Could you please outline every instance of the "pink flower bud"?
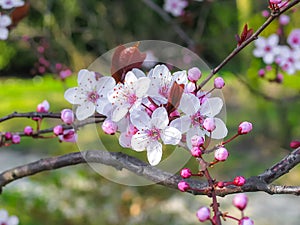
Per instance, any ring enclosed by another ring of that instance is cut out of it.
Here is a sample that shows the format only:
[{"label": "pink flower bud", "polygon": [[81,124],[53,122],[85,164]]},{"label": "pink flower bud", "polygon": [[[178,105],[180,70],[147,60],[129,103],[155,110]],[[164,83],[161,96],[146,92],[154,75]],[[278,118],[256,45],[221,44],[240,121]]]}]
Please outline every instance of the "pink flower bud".
[{"label": "pink flower bud", "polygon": [[73,111],[70,109],[63,109],[61,112],[61,120],[65,123],[69,125],[73,123],[75,119],[75,117]]},{"label": "pink flower bud", "polygon": [[191,139],[192,146],[197,147],[199,147],[203,145],[204,143],[204,137],[196,135],[194,135]]},{"label": "pink flower bud", "polygon": [[48,112],[50,108],[50,106],[47,100],[44,100],[42,103],[38,104],[37,109],[36,111],[39,112]]},{"label": "pink flower bud", "polygon": [[240,124],[238,128],[238,134],[241,135],[249,133],[252,129],[252,124],[249,122],[245,121],[241,123]]},{"label": "pink flower bud", "polygon": [[33,128],[30,126],[26,126],[24,129],[24,134],[28,136],[31,136],[33,133]]},{"label": "pink flower bud", "polygon": [[12,133],[10,132],[6,132],[5,135],[4,135],[6,140],[11,140],[12,138]]},{"label": "pink flower bud", "polygon": [[53,128],[53,132],[56,136],[61,135],[62,135],[64,130],[62,125],[58,125]]},{"label": "pink flower bud", "polygon": [[273,4],[279,4],[283,1],[281,0],[270,0],[270,3]]},{"label": "pink flower bud", "polygon": [[72,71],[69,69],[65,69],[67,70],[63,70],[59,72],[59,75],[62,80],[63,80],[68,77],[72,75]]},{"label": "pink flower bud", "polygon": [[216,79],[215,77],[214,83],[214,87],[217,89],[222,89],[225,85],[225,83],[222,77],[217,77]]},{"label": "pink flower bud", "polygon": [[56,70],[58,71],[62,70],[63,66],[61,63],[56,63],[55,66]]},{"label": "pink flower bud", "polygon": [[13,144],[19,144],[21,140],[21,139],[20,135],[16,134],[14,134],[13,133],[12,138],[11,140]]},{"label": "pink flower bud", "polygon": [[193,157],[198,157],[196,158],[201,157],[202,153],[201,149],[198,147],[194,147],[196,146],[192,147],[191,152],[191,153]]},{"label": "pink flower bud", "polygon": [[214,118],[206,118],[203,123],[203,125],[204,129],[208,131],[209,132],[213,132],[211,131],[215,130],[216,127]]},{"label": "pink flower bud", "polygon": [[193,82],[197,82],[200,78],[202,74],[199,68],[195,67],[194,67],[188,70],[188,79]]},{"label": "pink flower bud", "polygon": [[185,90],[187,93],[191,93],[195,91],[196,87],[195,83],[191,82],[189,82],[189,83],[185,85]]},{"label": "pink flower bud", "polygon": [[222,188],[225,186],[225,183],[221,181],[220,180],[217,184],[217,187]]},{"label": "pink flower bud", "polygon": [[170,113],[170,117],[180,117],[180,112],[178,110],[174,110],[174,111]]},{"label": "pink flower bud", "polygon": [[243,211],[246,207],[248,202],[248,198],[246,194],[242,193],[238,194],[233,198],[233,205],[239,209],[239,210]]},{"label": "pink flower bud", "polygon": [[180,173],[181,177],[185,179],[191,177],[192,175],[192,173],[190,169],[189,168],[186,168],[182,169]]},{"label": "pink flower bud", "polygon": [[262,16],[265,17],[269,17],[270,14],[268,10],[263,10],[262,12]]},{"label": "pink flower bud", "polygon": [[284,78],[282,73],[278,73],[276,79],[277,84],[278,83],[282,83]]},{"label": "pink flower bud", "polygon": [[64,129],[63,134],[58,136],[60,140],[60,141],[69,142],[76,142],[77,140],[77,135],[74,129],[68,129],[70,130],[65,130]]},{"label": "pink flower bud", "polygon": [[117,124],[111,120],[107,119],[103,122],[102,127],[103,131],[107,134],[113,135],[114,134],[115,134],[118,128]]},{"label": "pink flower bud", "polygon": [[265,70],[264,69],[260,69],[258,72],[259,77],[264,77],[265,75]]},{"label": "pink flower bud", "polygon": [[281,15],[280,15],[279,19],[279,23],[282,25],[287,25],[290,21],[290,17],[284,14],[283,14]]},{"label": "pink flower bud", "polygon": [[299,147],[300,147],[300,141],[291,141],[290,143],[290,147],[293,149],[295,149]]},{"label": "pink flower bud", "polygon": [[196,215],[199,221],[202,222],[203,222],[210,219],[210,209],[207,207],[202,207],[197,211]]},{"label": "pink flower bud", "polygon": [[249,217],[245,217],[243,218],[239,221],[239,225],[254,225],[253,219],[252,221]]},{"label": "pink flower bud", "polygon": [[221,147],[216,150],[214,156],[215,154],[215,159],[219,161],[224,161],[228,158],[229,154],[226,148],[222,147]]},{"label": "pink flower bud", "polygon": [[178,184],[178,189],[182,192],[186,192],[190,187],[188,183],[184,181],[180,181]]},{"label": "pink flower bud", "polygon": [[233,184],[237,186],[243,186],[245,184],[246,180],[243,176],[239,176],[235,177],[235,179],[233,180]]}]

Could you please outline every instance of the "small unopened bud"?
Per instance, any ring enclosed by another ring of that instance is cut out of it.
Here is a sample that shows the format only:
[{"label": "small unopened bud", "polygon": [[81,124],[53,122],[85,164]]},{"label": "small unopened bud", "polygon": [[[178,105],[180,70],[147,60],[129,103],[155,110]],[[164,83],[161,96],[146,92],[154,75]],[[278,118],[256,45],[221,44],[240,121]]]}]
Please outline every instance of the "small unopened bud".
[{"label": "small unopened bud", "polygon": [[290,21],[290,17],[284,14],[283,14],[281,15],[280,15],[279,19],[279,23],[282,25],[287,25]]},{"label": "small unopened bud", "polygon": [[191,152],[192,156],[197,158],[200,157],[201,157],[202,153],[201,149],[198,147],[194,146],[193,148],[192,146]]},{"label": "small unopened bud", "polygon": [[213,132],[211,131],[215,130],[216,127],[214,118],[206,118],[203,123],[203,125],[204,129],[208,131],[209,132]]},{"label": "small unopened bud", "polygon": [[188,79],[193,82],[197,82],[200,78],[202,74],[199,68],[195,67],[194,67],[188,70]]},{"label": "small unopened bud", "polygon": [[195,91],[196,90],[196,86],[195,83],[191,82],[190,82],[186,84],[185,87],[185,91],[189,93],[191,93]]},{"label": "small unopened bud", "polygon": [[73,111],[70,109],[63,109],[61,112],[61,120],[65,123],[69,125],[73,123],[75,119],[75,117]]},{"label": "small unopened bud", "polygon": [[219,181],[217,184],[217,187],[222,188],[226,185],[225,184],[223,181]]},{"label": "small unopened bud", "polygon": [[222,89],[225,85],[225,83],[222,77],[217,77],[216,79],[215,77],[214,83],[214,87],[217,89]]},{"label": "small unopened bud", "polygon": [[270,3],[273,4],[279,4],[283,1],[281,0],[270,0]]},{"label": "small unopened bud", "polygon": [[10,132],[6,132],[5,135],[4,135],[6,140],[11,140],[12,138],[12,133]]},{"label": "small unopened bud", "polygon": [[186,192],[190,187],[188,183],[184,181],[180,181],[178,184],[178,189],[182,192]]},{"label": "small unopened bud", "polygon": [[61,135],[62,135],[64,130],[62,125],[58,125],[53,128],[53,132],[56,136]]},{"label": "small unopened bud", "polygon": [[260,69],[258,72],[259,77],[264,77],[266,72],[265,71],[264,69]]},{"label": "small unopened bud", "polygon": [[278,73],[276,79],[277,84],[278,83],[282,83],[284,78],[282,73]]},{"label": "small unopened bud", "polygon": [[16,134],[12,135],[12,136],[11,140],[13,144],[19,144],[21,140],[21,139],[20,135]]},{"label": "small unopened bud", "polygon": [[190,169],[189,168],[186,168],[182,169],[180,173],[181,177],[185,179],[191,177],[192,175],[192,173]]},{"label": "small unopened bud", "polygon": [[114,134],[115,134],[118,128],[117,124],[111,120],[107,119],[103,122],[102,127],[103,131],[107,134],[113,135]]},{"label": "small unopened bud", "polygon": [[243,176],[239,176],[235,177],[235,179],[233,180],[233,184],[237,186],[243,186],[245,184],[246,180]]},{"label": "small unopened bud", "polygon": [[207,207],[202,207],[197,211],[196,215],[199,221],[202,222],[203,222],[210,219],[210,209]]},{"label": "small unopened bud", "polygon": [[253,219],[252,221],[249,217],[245,217],[243,218],[239,221],[239,225],[254,225]]},{"label": "small unopened bud", "polygon": [[219,161],[224,161],[228,158],[229,154],[226,148],[222,147],[221,147],[216,150],[214,156],[215,154],[215,159]]},{"label": "small unopened bud", "polygon": [[198,135],[194,135],[191,139],[192,146],[197,147],[199,147],[203,145],[204,143],[204,137]]},{"label": "small unopened bud", "polygon": [[239,209],[239,210],[243,211],[246,207],[248,202],[248,198],[246,194],[242,193],[238,194],[233,198],[233,205]]},{"label": "small unopened bud", "polygon": [[33,133],[33,128],[30,126],[26,126],[24,129],[24,134],[28,136],[31,136]]},{"label": "small unopened bud", "polygon": [[262,16],[265,17],[269,17],[270,14],[268,10],[263,10],[262,12]]},{"label": "small unopened bud", "polygon": [[290,143],[290,147],[293,149],[295,149],[299,147],[300,147],[300,141],[291,141]]},{"label": "small unopened bud", "polygon": [[238,134],[241,135],[249,133],[252,129],[252,124],[249,122],[245,121],[241,123],[240,124],[238,128]]},{"label": "small unopened bud", "polygon": [[39,112],[48,112],[50,108],[50,106],[47,100],[44,100],[42,103],[38,104],[36,111]]}]

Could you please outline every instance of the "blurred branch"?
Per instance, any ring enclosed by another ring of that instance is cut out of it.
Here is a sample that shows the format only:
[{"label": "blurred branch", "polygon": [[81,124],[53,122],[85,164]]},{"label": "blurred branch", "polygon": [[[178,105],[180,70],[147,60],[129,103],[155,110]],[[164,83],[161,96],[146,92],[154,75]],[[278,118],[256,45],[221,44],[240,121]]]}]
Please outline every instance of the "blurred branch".
[{"label": "blurred branch", "polygon": [[[0,174],[0,186],[1,190],[6,185],[21,178],[26,177],[42,172],[79,164],[90,163],[99,163],[113,167],[119,170],[126,169],[136,174],[161,185],[175,189],[177,189],[177,185],[182,179],[179,175],[175,175],[156,168],[136,158],[120,152],[111,152],[100,150],[91,150],[87,151],[70,153],[65,155],[42,159],[31,163],[10,169],[5,171]],[[225,196],[229,194],[243,192],[250,192],[263,191],[270,194],[291,194],[300,195],[300,186],[277,186],[270,184],[272,182],[287,173],[300,162],[300,148],[298,148],[285,157],[280,161],[260,175],[248,178],[245,185],[241,187],[231,186],[220,188],[216,188],[215,192],[219,196]],[[209,185],[204,181],[192,179],[185,179],[193,189],[187,192],[197,195],[205,195],[209,194],[211,190]]]},{"label": "blurred branch", "polygon": [[252,34],[252,36],[236,47],[220,64],[213,69],[209,75],[199,86],[201,88],[220,70],[233,58],[242,50],[251,43],[258,38],[259,34],[267,28],[275,18],[279,17],[282,14],[296,5],[300,2],[300,0],[293,0],[295,1],[291,2],[286,6],[280,10],[281,11],[271,13],[270,17]]},{"label": "blurred branch", "polygon": [[173,29],[180,37],[183,41],[185,41],[190,49],[194,49],[195,44],[193,39],[191,39],[183,29],[175,22],[172,19],[167,12],[166,12],[159,6],[154,2],[151,0],[143,0],[144,3],[150,8],[158,14],[163,20],[171,25]]}]

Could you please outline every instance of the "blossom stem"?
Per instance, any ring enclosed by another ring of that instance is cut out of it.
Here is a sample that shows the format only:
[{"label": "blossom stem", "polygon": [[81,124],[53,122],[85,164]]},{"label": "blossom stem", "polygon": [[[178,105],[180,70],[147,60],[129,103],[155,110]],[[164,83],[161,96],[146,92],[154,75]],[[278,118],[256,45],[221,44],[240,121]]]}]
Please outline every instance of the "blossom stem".
[{"label": "blossom stem", "polygon": [[232,137],[225,141],[220,144],[223,145],[224,145],[230,142],[239,136],[238,132],[237,134],[236,134]]}]

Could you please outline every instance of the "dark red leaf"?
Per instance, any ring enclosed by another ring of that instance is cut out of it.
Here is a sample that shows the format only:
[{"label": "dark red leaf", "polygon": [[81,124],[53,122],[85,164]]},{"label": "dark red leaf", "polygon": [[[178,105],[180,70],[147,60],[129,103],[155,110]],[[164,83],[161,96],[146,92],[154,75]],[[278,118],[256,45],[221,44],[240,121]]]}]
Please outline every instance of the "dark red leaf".
[{"label": "dark red leaf", "polygon": [[11,13],[10,16],[12,20],[12,24],[9,27],[9,29],[11,29],[17,26],[17,25],[22,19],[28,15],[30,8],[30,4],[27,0],[23,6],[15,8]]},{"label": "dark red leaf", "polygon": [[184,90],[184,86],[183,84],[179,84],[176,82],[174,82],[171,88],[169,96],[168,96],[167,111],[169,114],[171,113],[178,108]]}]

